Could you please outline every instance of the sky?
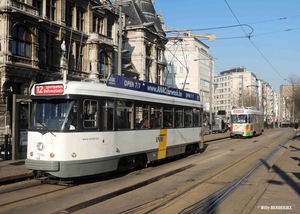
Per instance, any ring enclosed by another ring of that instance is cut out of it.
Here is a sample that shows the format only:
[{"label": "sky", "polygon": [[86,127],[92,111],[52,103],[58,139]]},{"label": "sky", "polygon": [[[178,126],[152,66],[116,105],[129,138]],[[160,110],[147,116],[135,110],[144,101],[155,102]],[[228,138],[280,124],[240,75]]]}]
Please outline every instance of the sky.
[{"label": "sky", "polygon": [[[289,84],[288,78],[291,74],[295,74],[300,77],[300,0],[194,0],[154,0],[154,6],[157,13],[162,14],[165,25],[168,29],[192,30],[191,33],[206,34],[216,34],[216,40],[212,41],[198,38],[209,47],[209,52],[215,59],[215,74],[219,74],[222,71],[235,67],[245,67],[247,71],[253,72],[258,78],[269,83],[278,93],[280,89],[280,85]],[[170,34],[170,36],[176,36],[176,34]]]}]

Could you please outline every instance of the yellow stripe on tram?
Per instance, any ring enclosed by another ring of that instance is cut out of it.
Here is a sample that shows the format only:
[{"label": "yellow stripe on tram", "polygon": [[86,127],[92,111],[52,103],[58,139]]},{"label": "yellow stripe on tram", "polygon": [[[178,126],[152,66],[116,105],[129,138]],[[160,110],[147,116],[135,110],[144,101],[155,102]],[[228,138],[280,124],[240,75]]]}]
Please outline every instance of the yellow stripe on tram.
[{"label": "yellow stripe on tram", "polygon": [[158,159],[161,159],[166,158],[166,154],[167,140],[167,133],[168,129],[160,129],[160,133],[158,139]]}]

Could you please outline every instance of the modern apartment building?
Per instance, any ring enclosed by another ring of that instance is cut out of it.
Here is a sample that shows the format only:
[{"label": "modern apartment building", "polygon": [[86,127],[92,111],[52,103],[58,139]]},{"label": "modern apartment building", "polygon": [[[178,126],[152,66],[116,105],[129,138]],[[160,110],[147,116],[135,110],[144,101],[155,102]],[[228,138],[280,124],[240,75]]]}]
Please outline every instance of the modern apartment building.
[{"label": "modern apartment building", "polygon": [[268,124],[279,121],[280,120],[279,115],[280,106],[279,104],[280,98],[280,94],[276,92],[275,91],[273,87],[268,83],[266,82],[262,82],[262,108],[265,116],[265,120]]},{"label": "modern apartment building", "polygon": [[200,94],[200,99],[203,100],[203,105],[204,111],[209,112],[210,110],[210,101],[212,104],[213,95],[212,84],[214,72],[214,59],[209,53],[209,47],[202,42],[198,39],[192,36],[188,36],[176,37],[167,37],[169,41],[166,46],[165,56],[167,64],[167,68],[165,72],[165,84],[169,86],[194,92]]},{"label": "modern apartment building", "polygon": [[253,106],[257,107],[263,111],[265,116],[265,121],[269,124],[278,120],[279,113],[280,107],[279,103],[280,99],[280,95],[275,92],[274,88],[264,81],[260,79],[252,72],[248,71],[243,67],[237,67],[222,72],[214,77],[215,92],[214,99],[215,112],[221,111],[226,111],[226,116],[229,117],[232,107],[239,106]]},{"label": "modern apartment building", "polygon": [[217,112],[221,110],[226,112],[226,116],[229,116],[232,107],[237,106],[259,106],[260,100],[259,98],[260,88],[259,80],[254,73],[248,71],[243,67],[235,67],[237,68],[232,68],[228,70],[220,72],[220,74],[214,76],[214,84],[215,88],[214,97],[214,103],[215,111]]}]

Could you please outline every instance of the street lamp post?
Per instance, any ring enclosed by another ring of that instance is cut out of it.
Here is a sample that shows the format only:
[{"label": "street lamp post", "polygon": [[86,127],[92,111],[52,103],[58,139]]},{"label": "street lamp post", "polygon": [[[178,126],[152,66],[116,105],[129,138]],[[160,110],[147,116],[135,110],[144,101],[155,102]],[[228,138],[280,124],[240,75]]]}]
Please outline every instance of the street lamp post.
[{"label": "street lamp post", "polygon": [[122,53],[121,55],[122,47],[122,30],[123,26],[122,19],[122,0],[120,0],[120,4],[118,5],[119,9],[119,13],[118,28],[118,32],[119,30],[118,35],[119,33],[118,38],[118,67],[117,69],[118,75],[122,75],[121,64],[122,66]]},{"label": "street lamp post", "polygon": [[203,91],[200,90],[200,94],[201,92],[200,96],[200,98],[202,94],[202,99],[201,97],[202,103],[202,109],[200,117],[201,121],[201,136],[200,145],[200,149],[204,148],[204,127],[203,118],[204,120],[203,115],[203,109],[204,111],[203,106]]},{"label": "street lamp post", "polygon": [[213,78],[212,79],[213,74],[212,63],[212,58],[208,59],[210,60],[210,83],[209,85],[210,89],[209,87],[210,93],[209,106],[210,110],[209,108],[210,112],[210,123],[209,121],[210,125],[210,134],[212,134],[212,92],[213,92],[212,88],[212,84]]}]

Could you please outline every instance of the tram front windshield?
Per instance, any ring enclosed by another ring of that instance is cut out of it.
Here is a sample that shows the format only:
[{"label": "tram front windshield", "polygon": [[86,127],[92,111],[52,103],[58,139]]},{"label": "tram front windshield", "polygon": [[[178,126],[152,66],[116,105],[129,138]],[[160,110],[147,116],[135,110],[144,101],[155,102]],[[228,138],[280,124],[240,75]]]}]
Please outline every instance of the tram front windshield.
[{"label": "tram front windshield", "polygon": [[238,115],[231,115],[231,122],[234,123],[247,123],[247,115],[245,114],[240,114]]},{"label": "tram front windshield", "polygon": [[34,99],[31,107],[32,109],[30,125],[30,130],[39,130],[54,131],[67,130],[72,129],[72,120],[74,120],[76,112],[74,111],[77,105],[75,100],[59,99],[52,99],[48,100],[44,99],[40,99],[35,101]]}]

